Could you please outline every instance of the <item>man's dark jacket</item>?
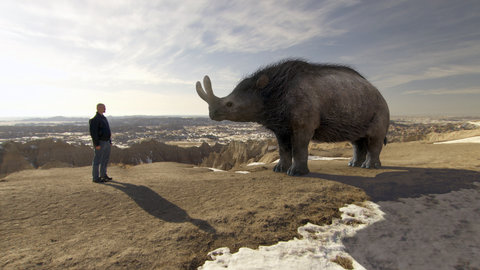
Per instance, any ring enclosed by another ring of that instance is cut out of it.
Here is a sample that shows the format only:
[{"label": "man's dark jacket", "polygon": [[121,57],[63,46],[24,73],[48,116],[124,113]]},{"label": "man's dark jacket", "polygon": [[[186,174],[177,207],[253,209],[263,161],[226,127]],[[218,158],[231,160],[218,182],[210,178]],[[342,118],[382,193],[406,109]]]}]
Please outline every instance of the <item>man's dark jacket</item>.
[{"label": "man's dark jacket", "polygon": [[97,146],[101,143],[98,141],[110,141],[111,143],[111,133],[109,125],[107,120],[106,117],[101,114],[97,112],[95,116],[91,119],[89,120],[90,132],[94,146]]}]

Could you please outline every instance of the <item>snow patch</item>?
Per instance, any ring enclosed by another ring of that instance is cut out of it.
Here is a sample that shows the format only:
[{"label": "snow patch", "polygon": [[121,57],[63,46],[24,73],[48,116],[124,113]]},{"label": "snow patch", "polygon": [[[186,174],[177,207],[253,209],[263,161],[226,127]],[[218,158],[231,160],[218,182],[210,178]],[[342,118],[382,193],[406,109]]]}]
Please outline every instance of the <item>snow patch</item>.
[{"label": "snow patch", "polygon": [[225,172],[227,171],[211,167],[195,167],[197,166],[193,167],[194,168],[205,168],[210,170],[214,172]]},{"label": "snow patch", "polygon": [[342,213],[341,219],[334,220],[332,224],[320,226],[309,223],[303,226],[298,228],[298,232],[302,237],[302,239],[295,239],[285,242],[280,242],[271,246],[261,246],[256,250],[248,248],[240,248],[238,252],[232,254],[229,248],[225,247],[214,250],[208,254],[212,261],[206,261],[204,265],[197,269],[204,270],[229,269],[307,269],[345,270],[344,268],[333,261],[339,256],[351,260],[354,269],[365,269],[346,252],[341,239],[353,236],[358,231],[376,222],[383,220],[383,213],[378,205],[372,202],[365,202],[363,206],[349,205],[339,209]]},{"label": "snow patch", "polygon": [[469,121],[471,122],[467,122],[469,123],[480,127],[480,121]]},{"label": "snow patch", "polygon": [[215,168],[207,168],[213,171],[214,172],[225,172],[227,171]]},{"label": "snow patch", "polygon": [[308,160],[319,160],[323,161],[338,160],[347,160],[350,158],[340,157],[328,157],[312,156],[308,156]]},{"label": "snow patch", "polygon": [[[324,161],[341,160],[347,160],[350,158],[340,157],[329,157],[311,156],[309,154],[308,159],[308,160],[317,161]],[[279,161],[279,159],[278,159],[271,163],[278,163]]]},{"label": "snow patch", "polygon": [[116,147],[121,149],[125,149],[129,148],[129,146],[125,144],[115,144]]},{"label": "snow patch", "polygon": [[473,137],[462,139],[448,141],[442,142],[437,142],[433,144],[448,144],[465,143],[480,143],[480,136],[477,136]]},{"label": "snow patch", "polygon": [[254,166],[265,165],[265,163],[263,162],[255,162],[247,164],[247,166]]}]

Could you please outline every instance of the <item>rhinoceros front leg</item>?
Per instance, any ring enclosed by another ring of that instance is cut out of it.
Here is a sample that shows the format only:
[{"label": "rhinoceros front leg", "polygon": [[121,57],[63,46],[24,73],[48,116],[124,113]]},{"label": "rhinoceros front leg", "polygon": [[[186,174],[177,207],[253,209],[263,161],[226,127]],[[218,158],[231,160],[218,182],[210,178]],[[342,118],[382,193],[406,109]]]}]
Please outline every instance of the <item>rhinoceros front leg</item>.
[{"label": "rhinoceros front leg", "polygon": [[276,166],[274,167],[274,171],[277,172],[287,172],[287,171],[290,167],[292,163],[292,151],[291,136],[286,134],[276,133],[275,133],[278,142],[280,159]]},{"label": "rhinoceros front leg", "polygon": [[312,137],[313,132],[309,132],[304,130],[301,130],[294,132],[292,143],[293,163],[287,172],[288,175],[293,176],[308,174],[309,173],[308,164],[308,146],[310,141]]}]

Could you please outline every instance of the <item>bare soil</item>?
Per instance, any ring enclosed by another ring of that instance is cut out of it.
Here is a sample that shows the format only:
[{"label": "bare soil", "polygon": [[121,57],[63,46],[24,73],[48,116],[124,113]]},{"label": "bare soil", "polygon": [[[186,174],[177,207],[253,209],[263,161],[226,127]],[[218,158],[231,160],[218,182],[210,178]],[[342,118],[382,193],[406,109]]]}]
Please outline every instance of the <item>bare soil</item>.
[{"label": "bare soil", "polygon": [[[23,171],[9,175],[0,182],[0,269],[194,269],[206,261],[208,252],[220,247],[229,247],[233,252],[244,246],[254,248],[298,237],[297,227],[306,223],[327,224],[340,215],[338,209],[344,205],[369,199],[376,201],[393,201],[403,198],[414,198],[427,194],[439,194],[472,187],[480,178],[480,144],[437,145],[416,142],[388,144],[381,156],[384,168],[377,170],[346,167],[347,161],[310,161],[311,173],[304,177],[293,177],[272,172],[273,165],[241,168],[252,172],[244,175],[232,172],[216,172],[179,163],[156,163],[129,167],[113,166],[108,170],[114,181],[104,184],[92,184],[89,167]],[[337,155],[343,155],[342,150],[335,148]],[[350,149],[345,148],[345,155]]]}]

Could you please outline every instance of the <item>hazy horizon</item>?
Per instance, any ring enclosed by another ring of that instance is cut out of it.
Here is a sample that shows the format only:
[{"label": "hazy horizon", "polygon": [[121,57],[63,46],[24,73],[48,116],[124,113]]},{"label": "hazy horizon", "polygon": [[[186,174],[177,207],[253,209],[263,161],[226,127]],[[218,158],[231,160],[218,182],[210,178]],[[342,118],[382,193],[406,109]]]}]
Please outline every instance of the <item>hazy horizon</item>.
[{"label": "hazy horizon", "polygon": [[214,91],[219,96],[226,96],[242,78],[263,66],[288,58],[301,58],[311,62],[346,64],[356,69],[378,88],[389,104],[391,115],[480,115],[480,1],[419,0],[369,1],[353,0],[259,1],[225,2],[217,0],[181,1],[53,1],[22,1],[6,0],[0,2],[0,87],[2,91],[0,118],[68,116],[91,116],[95,111],[95,105],[100,102],[107,104],[107,115],[208,115],[208,105],[195,93],[195,82],[201,80],[206,73],[211,77]]},{"label": "hazy horizon", "polygon": [[[90,115],[80,115],[64,116],[60,115],[46,116],[27,116],[5,117],[0,116],[0,122],[17,121],[40,120],[47,120],[56,118],[75,119],[75,118],[82,119],[87,119],[92,118],[95,114],[95,112]],[[415,114],[406,114],[402,115],[390,115],[391,120],[402,118],[430,118],[434,119],[441,118],[463,118],[467,119],[471,118],[476,119],[480,119],[480,114],[472,114],[470,115],[464,114]],[[106,117],[121,118],[137,117],[142,118],[177,118],[175,117],[184,118],[182,117],[191,118],[209,118],[208,114],[202,115],[163,115],[111,115],[105,114]]]}]

